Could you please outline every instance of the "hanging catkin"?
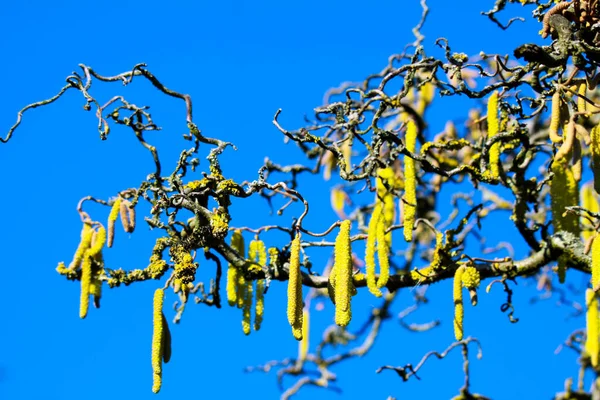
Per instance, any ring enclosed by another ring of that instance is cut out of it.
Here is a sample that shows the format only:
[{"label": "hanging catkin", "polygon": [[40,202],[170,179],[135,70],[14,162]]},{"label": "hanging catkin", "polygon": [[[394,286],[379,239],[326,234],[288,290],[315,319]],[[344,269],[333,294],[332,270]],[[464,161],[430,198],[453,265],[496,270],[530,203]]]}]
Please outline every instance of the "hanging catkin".
[{"label": "hanging catkin", "polygon": [[164,289],[157,289],[154,294],[153,307],[153,327],[152,350],[152,354],[153,384],[152,391],[157,394],[160,390],[162,381],[162,361],[164,348],[163,347],[164,342],[163,337],[163,333],[164,333],[162,309],[164,300]]},{"label": "hanging catkin", "polygon": [[81,282],[80,305],[79,315],[83,320],[87,315],[89,304],[90,286],[92,278],[91,261],[91,257],[88,249],[84,254],[81,266]]},{"label": "hanging catkin", "polygon": [[458,341],[462,340],[464,331],[463,329],[464,311],[462,291],[462,276],[465,270],[464,265],[460,265],[457,269],[454,276],[453,285],[454,316],[454,329],[455,339]]},{"label": "hanging catkin", "polygon": [[[239,287],[238,282],[238,274],[240,274],[237,269],[233,264],[229,264],[227,274],[227,284],[226,282],[227,296],[228,303],[231,307],[238,304],[238,298],[241,297],[238,291]],[[245,253],[244,240],[240,230],[235,230],[232,235],[231,240],[231,246],[241,257],[245,257]]]},{"label": "hanging catkin", "polygon": [[382,204],[376,202],[371,217],[368,228],[368,232],[366,242],[365,258],[367,286],[370,292],[377,297],[383,296],[377,285],[375,269],[375,256],[377,237],[377,228],[381,218],[382,210]]},{"label": "hanging catkin", "polygon": [[[487,113],[488,133],[487,139],[490,140],[499,133],[499,124],[498,113],[499,109],[498,102],[498,91],[494,91],[488,101]],[[500,176],[499,174],[500,150],[501,143],[497,141],[490,147],[489,154],[489,177],[494,180],[498,180]]]},{"label": "hanging catkin", "polygon": [[350,220],[344,220],[341,225],[339,233],[335,241],[334,267],[332,271],[335,275],[335,282],[333,285],[335,289],[335,321],[338,326],[347,326],[351,319],[351,292],[353,283],[352,280],[352,262],[351,251],[350,232],[351,224]]},{"label": "hanging catkin", "polygon": [[548,132],[550,140],[554,143],[560,143],[562,140],[561,136],[558,133],[562,120],[561,115],[561,99],[560,94],[558,88],[552,96],[552,101],[551,116],[549,128]]},{"label": "hanging catkin", "polygon": [[593,241],[591,248],[592,267],[591,270],[592,274],[591,275],[591,284],[593,289],[595,290],[599,289],[600,281],[600,236],[596,236]]},{"label": "hanging catkin", "polygon": [[292,327],[293,336],[294,336],[296,340],[302,340],[302,331],[303,319],[302,278],[300,268],[300,236],[299,232],[291,243],[289,267],[288,294],[287,313],[288,321]]},{"label": "hanging catkin", "polygon": [[[405,172],[405,185],[404,203],[404,237],[407,242],[412,241],[413,233],[413,228],[416,212],[416,172],[415,161],[407,155],[404,156]],[[407,150],[413,153],[416,151],[417,127],[413,119],[409,119],[407,125],[405,144]]]},{"label": "hanging catkin", "polygon": [[[257,332],[260,328],[263,320],[264,312],[264,299],[265,279],[258,279],[256,282],[256,293],[254,329]],[[267,259],[266,248],[263,241],[257,239],[250,242],[248,255],[251,261],[256,262],[262,267],[266,267]]]},{"label": "hanging catkin", "polygon": [[600,124],[592,128],[590,135],[591,142],[589,148],[590,148],[592,163],[591,162],[594,179],[594,187],[597,193],[600,193]]},{"label": "hanging catkin", "polygon": [[114,239],[115,229],[115,221],[119,215],[122,198],[118,196],[114,201],[111,209],[109,214],[107,226],[108,236],[107,243],[107,247],[112,247]]}]

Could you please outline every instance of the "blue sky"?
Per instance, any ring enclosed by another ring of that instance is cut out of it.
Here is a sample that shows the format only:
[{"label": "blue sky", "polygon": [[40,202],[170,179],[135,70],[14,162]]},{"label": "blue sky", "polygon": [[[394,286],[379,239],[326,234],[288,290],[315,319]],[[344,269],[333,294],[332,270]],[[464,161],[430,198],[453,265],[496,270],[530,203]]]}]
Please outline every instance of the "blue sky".
[{"label": "blue sky", "polygon": [[[151,282],[105,291],[101,310],[92,309],[85,321],[78,318],[79,284],[67,281],[55,272],[56,263],[72,258],[82,226],[74,207],[86,195],[107,199],[126,187],[135,187],[151,172],[152,161],[130,132],[115,127],[107,141],[99,141],[93,114],[84,112],[82,96],[73,91],[54,105],[28,112],[9,144],[0,145],[0,169],[3,173],[2,220],[0,227],[0,263],[2,270],[0,349],[0,399],[43,399],[54,400],[124,398],[240,398],[279,398],[274,374],[243,373],[244,367],[295,356],[297,349],[285,317],[285,285],[276,282],[267,296],[263,330],[246,337],[242,334],[239,310],[226,307],[220,310],[190,303],[179,326],[172,326],[173,358],[164,369],[162,392],[152,395],[150,357],[152,292],[159,284]],[[358,80],[383,68],[389,55],[402,51],[421,12],[418,1],[329,1],[277,2],[107,1],[100,3],[35,0],[0,4],[0,82],[4,102],[0,116],[0,132],[7,132],[23,105],[54,95],[80,62],[105,75],[118,74],[142,62],[169,87],[193,95],[196,122],[206,135],[236,142],[239,151],[228,150],[222,159],[225,174],[237,180],[253,180],[266,155],[281,163],[302,161],[294,146],[287,146],[271,122],[276,109],[282,108],[281,123],[290,128],[301,127],[303,116],[322,104],[324,91],[345,81]],[[545,398],[562,389],[564,378],[577,375],[576,355],[566,351],[554,352],[571,331],[584,325],[583,317],[571,317],[572,308],[557,305],[555,299],[529,305],[535,291],[531,284],[521,280],[515,294],[517,325],[498,310],[505,298],[497,286],[474,308],[466,306],[465,331],[483,341],[483,360],[471,359],[472,389],[496,399]],[[443,350],[453,341],[451,288],[447,281],[430,288],[431,301],[411,322],[442,319],[442,326],[423,334],[413,334],[389,320],[372,352],[361,360],[352,360],[333,369],[344,394],[307,387],[295,399],[310,399],[412,397],[451,398],[462,384],[462,363],[459,351],[444,360],[431,360],[420,372],[421,381],[402,382],[393,372],[373,373],[380,365],[416,364],[428,350]],[[524,42],[540,42],[537,25],[517,25],[503,32],[478,13],[491,7],[492,1],[467,1],[458,14],[454,2],[430,0],[431,13],[423,32],[430,52],[436,37],[447,36],[454,51],[476,54],[482,49],[503,54]],[[170,170],[181,149],[190,145],[180,138],[186,127],[182,102],[160,96],[141,80],[129,86],[94,83],[93,93],[104,100],[121,93],[137,104],[150,104],[156,122],[165,129],[146,136],[162,153],[164,169]],[[144,268],[156,234],[140,225],[133,236],[118,232],[114,248],[105,252],[106,263],[114,268]],[[328,185],[307,178],[301,188],[314,206],[306,222],[317,231],[337,218],[330,209]],[[234,225],[258,226],[271,219],[265,202],[251,200],[233,205]],[[441,127],[450,116],[463,117],[465,100],[453,100],[430,114],[432,128]],[[355,300],[355,328],[377,301],[364,290]],[[332,319],[333,309],[313,313],[312,344]],[[412,303],[407,290],[396,303],[394,314]],[[570,272],[568,281],[578,288],[584,287],[586,277]],[[105,220],[108,210],[90,206],[93,219]],[[328,255],[316,251],[312,262],[323,266]],[[489,230],[488,244],[508,238]],[[531,12],[512,7],[504,17]],[[214,267],[206,262],[201,275],[208,278]],[[279,223],[289,224],[294,208]],[[266,237],[277,243],[284,239],[275,235]],[[507,224],[508,214],[498,216]],[[171,293],[165,304],[175,301]],[[525,251],[515,243],[517,253]]]}]

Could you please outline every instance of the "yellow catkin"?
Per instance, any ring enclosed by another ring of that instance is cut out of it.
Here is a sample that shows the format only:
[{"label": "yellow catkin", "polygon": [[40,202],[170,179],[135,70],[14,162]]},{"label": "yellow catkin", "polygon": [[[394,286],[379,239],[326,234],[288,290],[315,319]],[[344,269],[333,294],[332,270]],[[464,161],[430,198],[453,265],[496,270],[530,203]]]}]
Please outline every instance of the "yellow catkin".
[{"label": "yellow catkin", "polygon": [[387,284],[390,275],[389,252],[388,241],[386,240],[385,225],[382,218],[381,218],[376,228],[377,240],[377,249],[378,259],[380,271],[379,276],[377,282],[377,288],[379,289],[383,287]]},{"label": "yellow catkin", "polygon": [[248,252],[248,257],[250,261],[255,262],[256,262],[257,254],[257,245],[259,241],[255,240],[252,240],[249,245]]},{"label": "yellow catkin", "polygon": [[347,193],[342,189],[338,187],[332,187],[330,195],[330,200],[333,211],[341,218],[345,218],[344,206],[346,201],[348,197]]},{"label": "yellow catkin", "polygon": [[75,270],[79,268],[83,259],[85,253],[89,250],[94,232],[90,224],[84,224],[81,235],[80,243],[75,253],[73,260],[70,265],[68,269]]},{"label": "yellow catkin", "polygon": [[479,287],[481,279],[479,271],[475,267],[471,266],[464,267],[464,271],[461,277],[461,281],[463,286],[468,289],[476,289]]},{"label": "yellow catkin", "polygon": [[[498,107],[498,91],[493,92],[488,101],[487,111],[488,135],[487,139],[489,140],[498,134],[499,130]],[[501,142],[496,142],[489,148],[489,175],[491,179],[495,180],[499,179],[500,157]]]},{"label": "yellow catkin", "polygon": [[562,140],[561,136],[558,133],[561,121],[561,99],[560,94],[558,90],[556,90],[552,97],[551,119],[550,120],[549,130],[548,131],[549,137],[553,143],[560,143]]},{"label": "yellow catkin", "polygon": [[335,293],[335,321],[338,326],[347,326],[351,319],[351,294],[353,282],[352,281],[352,264],[350,234],[351,224],[350,220],[346,220],[341,223],[340,229],[335,242],[334,262],[335,282],[333,285]]},{"label": "yellow catkin", "polygon": [[291,244],[289,268],[287,315],[289,324],[291,325],[293,334],[296,340],[302,340],[302,326],[303,314],[302,310],[303,306],[302,293],[302,280],[300,268],[300,234],[297,234]]},{"label": "yellow catkin", "polygon": [[158,393],[160,390],[162,383],[162,378],[161,374],[159,374],[153,373],[153,381],[152,392],[154,393]]},{"label": "yellow catkin", "polygon": [[80,305],[79,314],[80,318],[84,319],[87,315],[89,304],[90,286],[92,278],[91,257],[88,250],[84,254],[83,259],[81,265],[81,282]]},{"label": "yellow catkin", "polygon": [[[593,188],[593,184],[590,182],[582,186],[581,191],[580,198],[581,206],[587,210],[596,213],[600,211],[599,203],[598,202],[598,198]],[[595,235],[595,231],[586,218],[581,218],[582,226],[587,226],[582,232],[583,240],[587,242],[590,239]]]},{"label": "yellow catkin", "polygon": [[265,279],[260,279],[256,281],[256,296],[255,311],[254,330],[256,331],[260,330],[261,325],[263,320],[264,312],[264,299]]},{"label": "yellow catkin", "polygon": [[243,273],[242,273],[238,271],[237,278],[237,286],[236,290],[237,294],[237,308],[242,309],[243,309],[245,302],[246,294],[246,290],[247,286],[245,277],[244,277]]},{"label": "yellow catkin", "polygon": [[463,328],[464,312],[462,290],[462,277],[465,270],[465,266],[461,266],[457,268],[454,276],[453,287],[454,315],[454,330],[455,338],[458,342],[463,339]]},{"label": "yellow catkin", "polygon": [[574,119],[570,119],[566,125],[564,131],[563,138],[563,142],[559,149],[556,153],[554,157],[555,161],[562,160],[567,161],[571,156],[573,151],[574,143],[576,139],[576,131]]},{"label": "yellow catkin", "polygon": [[600,124],[592,128],[590,135],[591,142],[589,147],[591,153],[592,167],[594,178],[594,187],[597,193],[600,193]]},{"label": "yellow catkin", "polygon": [[[581,96],[586,96],[587,92],[587,85],[585,81],[580,84],[578,90],[578,94],[581,95],[577,97],[577,111],[580,112],[586,112],[586,102],[584,98]],[[584,118],[588,115],[587,114],[583,114],[585,115],[580,116],[580,118]]]},{"label": "yellow catkin", "polygon": [[376,203],[372,213],[368,228],[368,232],[366,241],[365,262],[366,268],[367,286],[370,292],[377,297],[381,297],[382,294],[377,285],[375,270],[375,254],[377,238],[377,226],[378,226],[382,211],[382,207],[381,203]]},{"label": "yellow catkin", "polygon": [[[233,265],[229,263],[227,274],[227,282],[226,287],[228,304],[231,306],[238,305],[238,286],[239,288],[238,282],[239,278],[237,268]],[[245,257],[245,249],[244,240],[240,230],[235,230],[232,235],[230,244],[232,248],[239,253],[241,257]]]},{"label": "yellow catkin", "polygon": [[[565,230],[577,236],[580,236],[579,221],[577,216],[571,213],[566,213],[565,207],[578,205],[578,188],[571,169],[567,163],[560,160],[555,160],[552,165],[552,171],[554,175],[550,185],[551,206],[555,231]],[[566,257],[559,257],[558,262],[558,275],[560,284],[564,282],[566,274]]]},{"label": "yellow catkin", "polygon": [[[264,289],[265,285],[264,278],[256,281],[256,293],[255,314],[254,329],[258,332],[262,323],[264,312]],[[263,241],[259,240],[252,240],[249,246],[249,256],[250,260],[256,262],[263,267],[266,265],[267,261],[266,247]]]},{"label": "yellow catkin", "polygon": [[274,247],[270,247],[268,250],[269,260],[269,264],[271,268],[277,268],[279,263],[279,251],[278,249]]},{"label": "yellow catkin", "polygon": [[599,337],[600,333],[599,326],[598,300],[593,289],[586,289],[586,304],[587,308],[586,317],[586,327],[587,335],[586,333],[585,352],[589,355],[592,366],[597,367],[598,366],[599,350]]},{"label": "yellow catkin", "polygon": [[[405,170],[404,174],[405,178],[405,189],[404,200],[405,202],[403,211],[404,213],[404,227],[403,231],[405,240],[408,242],[412,241],[413,233],[413,227],[415,219],[416,209],[416,172],[415,161],[410,157],[405,155],[404,158]],[[409,119],[407,124],[407,128],[405,141],[406,149],[414,154],[416,150],[417,126],[413,120]]]},{"label": "yellow catkin", "polygon": [[152,349],[152,357],[151,357],[154,380],[152,391],[157,394],[160,391],[162,370],[163,346],[163,320],[162,311],[164,299],[164,289],[157,289],[154,294],[153,305],[153,326]]},{"label": "yellow catkin", "polygon": [[103,272],[102,268],[103,262],[102,248],[106,242],[106,230],[100,223],[98,229],[93,233],[89,251],[89,255],[99,266],[96,271],[92,271],[91,281],[89,287],[89,293],[93,298],[94,308],[100,308],[100,301],[102,294],[102,281],[100,278]]},{"label": "yellow catkin", "polygon": [[425,111],[427,107],[432,101],[435,95],[435,90],[436,88],[434,84],[430,82],[427,82],[419,88],[419,93],[418,91],[419,96],[417,101],[416,110],[419,115],[423,116]]},{"label": "yellow catkin", "polygon": [[[394,190],[399,189],[398,180],[392,167],[388,167],[378,170],[378,176],[376,180],[376,201],[383,202],[382,219],[386,229],[395,223],[395,209],[396,211],[395,203]],[[392,244],[392,237],[391,232],[386,235],[386,239],[388,248],[391,248]]]},{"label": "yellow catkin", "polygon": [[565,213],[565,207],[572,206],[577,206],[579,199],[577,183],[574,178],[570,166],[566,163],[555,161],[552,166],[552,171],[554,174],[551,184],[550,190],[552,211],[553,215],[555,230],[564,230],[572,233],[579,237],[579,222],[577,217],[571,213]]},{"label": "yellow catkin", "polygon": [[95,257],[100,253],[106,242],[107,236],[106,230],[102,224],[99,224],[97,231],[93,235],[93,243],[90,248],[89,252],[90,256]]},{"label": "yellow catkin", "polygon": [[243,314],[242,323],[242,328],[245,335],[249,335],[251,332],[251,313],[253,297],[253,281],[247,281],[246,284],[244,296]]},{"label": "yellow catkin", "polygon": [[122,199],[121,197],[117,197],[114,201],[111,210],[109,214],[107,226],[108,236],[107,243],[107,247],[112,247],[114,239],[115,227],[115,222],[119,214],[120,210],[120,206]]},{"label": "yellow catkin", "polygon": [[592,288],[596,290],[600,284],[600,236],[596,236],[593,240],[591,249],[592,265],[592,271],[591,282]]},{"label": "yellow catkin", "polygon": [[267,258],[266,249],[264,242],[260,240],[253,240],[250,245],[250,248],[254,248],[254,253],[249,256],[252,261],[256,261],[260,266],[265,266],[267,262]]},{"label": "yellow catkin", "polygon": [[444,242],[444,234],[441,232],[436,232],[436,244],[433,253],[432,260],[430,265],[432,269],[436,269],[440,267],[442,262],[442,254]]},{"label": "yellow catkin", "polygon": [[309,334],[310,314],[306,307],[303,311],[302,337],[299,343],[299,349],[298,360],[304,361],[308,353],[309,345]]},{"label": "yellow catkin", "polygon": [[234,265],[229,264],[227,275],[227,281],[226,285],[227,299],[229,305],[234,307],[237,303],[237,281],[238,279],[237,274],[238,272]]}]

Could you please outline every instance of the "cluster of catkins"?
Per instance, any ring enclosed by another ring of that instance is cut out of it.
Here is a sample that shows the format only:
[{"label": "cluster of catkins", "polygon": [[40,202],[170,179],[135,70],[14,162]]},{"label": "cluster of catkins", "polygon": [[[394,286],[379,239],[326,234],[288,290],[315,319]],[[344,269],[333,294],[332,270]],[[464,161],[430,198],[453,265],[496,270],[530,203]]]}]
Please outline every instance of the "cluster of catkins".
[{"label": "cluster of catkins", "polygon": [[[587,289],[585,294],[586,314],[586,336],[584,348],[584,355],[594,369],[599,367],[600,335],[597,292],[600,288],[600,240],[597,235],[596,227],[591,226],[585,218],[579,220],[576,214],[565,211],[566,207],[579,205],[596,214],[599,210],[597,193],[600,193],[600,124],[595,125],[588,134],[583,123],[590,117],[589,111],[599,111],[595,106],[587,103],[588,89],[585,81],[571,87],[557,87],[552,97],[551,121],[548,131],[549,138],[558,148],[552,160],[551,169],[553,176],[550,186],[551,207],[555,231],[567,231],[577,236],[581,235],[583,239],[591,249],[592,265],[591,288]],[[582,156],[586,153],[583,144],[588,145],[594,177],[593,181],[582,186],[580,194],[578,185],[582,177]],[[566,274],[568,256],[559,256],[557,270],[560,283],[564,282]],[[570,101],[574,95],[578,96],[576,104]]]},{"label": "cluster of catkins", "polygon": [[[259,331],[263,319],[264,311],[264,300],[265,280],[261,279],[257,280],[255,289],[253,280],[246,280],[242,272],[237,269],[234,265],[230,264],[228,268],[227,277],[227,299],[230,306],[236,306],[242,310],[242,327],[244,334],[249,335],[251,331],[251,314],[253,299],[254,295],[256,299],[255,306],[254,330]],[[264,242],[257,239],[250,242],[248,252],[248,256],[251,262],[256,262],[261,266],[265,266],[267,261],[267,254]],[[241,257],[245,257],[245,242],[240,230],[235,230],[232,235],[231,242],[231,247],[238,252]],[[277,249],[270,249],[271,256],[272,260],[277,257]]]},{"label": "cluster of catkins", "polygon": [[113,200],[106,229],[102,223],[91,220],[86,212],[81,213],[84,224],[81,234],[81,239],[71,263],[66,267],[64,262],[60,262],[56,271],[73,279],[80,273],[79,277],[81,284],[80,309],[79,314],[82,319],[87,316],[90,296],[93,296],[95,308],[99,308],[102,291],[102,278],[105,273],[102,252],[104,246],[112,247],[115,231],[115,223],[120,214],[124,230],[129,233],[133,232],[135,228],[135,211],[130,202],[120,196]]}]

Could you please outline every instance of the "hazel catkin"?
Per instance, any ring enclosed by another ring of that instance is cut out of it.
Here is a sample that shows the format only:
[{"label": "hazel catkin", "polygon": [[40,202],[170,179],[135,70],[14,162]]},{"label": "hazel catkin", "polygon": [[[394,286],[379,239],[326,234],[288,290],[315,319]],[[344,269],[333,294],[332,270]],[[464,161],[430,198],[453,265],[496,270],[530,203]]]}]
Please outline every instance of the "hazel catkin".
[{"label": "hazel catkin", "polygon": [[351,251],[350,232],[351,224],[350,220],[346,220],[341,223],[340,230],[335,241],[334,267],[335,279],[333,285],[335,293],[335,321],[338,326],[347,326],[351,319],[351,293],[353,284],[352,279],[352,262]]},{"label": "hazel catkin", "polygon": [[386,234],[385,232],[386,228],[382,217],[379,222],[376,228],[377,240],[377,247],[378,259],[380,271],[378,279],[376,285],[378,289],[385,287],[389,279],[390,273],[389,255],[389,251],[388,240],[386,240]]},{"label": "hazel catkin", "polygon": [[69,270],[77,270],[81,265],[85,252],[89,250],[94,231],[90,224],[86,223],[85,222],[81,234],[81,238],[80,243],[75,253],[73,260],[69,266]]},{"label": "hazel catkin", "polygon": [[[256,281],[256,293],[254,329],[257,332],[260,328],[263,320],[264,312],[264,296],[265,282],[263,278]],[[266,266],[267,260],[266,248],[263,241],[257,239],[250,242],[248,254],[251,261],[256,262],[262,267]]]},{"label": "hazel catkin", "polygon": [[288,321],[292,327],[293,336],[294,336],[296,340],[302,340],[302,328],[303,314],[302,310],[303,306],[302,293],[302,279],[300,269],[300,234],[298,233],[291,243],[290,254],[289,269],[287,313]]},{"label": "hazel catkin", "polygon": [[113,203],[108,217],[107,228],[107,235],[108,233],[107,242],[107,247],[111,248],[113,244],[115,231],[115,221],[119,215],[122,198],[120,196],[115,199]]},{"label": "hazel catkin", "polygon": [[83,259],[81,265],[81,282],[80,305],[79,315],[83,320],[87,315],[89,307],[90,285],[92,280],[92,276],[91,257],[88,249],[84,254]]},{"label": "hazel catkin", "polygon": [[[242,275],[233,264],[229,264],[227,274],[227,279],[226,288],[228,304],[231,306],[238,305],[238,309],[241,306],[239,301],[242,297],[240,293],[240,280],[238,275]],[[243,237],[240,230],[235,230],[232,235],[230,244],[233,249],[238,252],[241,257],[245,257],[245,246]]]},{"label": "hazel catkin", "polygon": [[98,228],[93,234],[93,239],[90,244],[89,252],[90,256],[95,257],[99,254],[106,243],[107,235],[106,230],[102,224],[99,224]]},{"label": "hazel catkin", "polygon": [[[490,140],[499,133],[499,122],[498,113],[499,109],[498,100],[498,91],[494,91],[488,101],[487,112],[488,134],[487,139]],[[501,144],[498,140],[490,146],[489,153],[489,177],[494,180],[499,180]]]},{"label": "hazel catkin", "polygon": [[462,277],[465,270],[465,265],[460,265],[455,272],[453,283],[453,290],[454,312],[454,332],[456,341],[462,341],[464,332],[463,328],[464,312],[462,290]]},{"label": "hazel catkin", "polygon": [[[406,155],[404,156],[405,172],[405,183],[404,206],[403,210],[404,216],[404,226],[403,231],[405,240],[408,242],[412,241],[414,224],[416,212],[416,182],[416,170],[415,161],[410,157]],[[405,144],[407,150],[413,153],[416,151],[417,127],[413,119],[409,119],[407,125]]]},{"label": "hazel catkin", "polygon": [[594,179],[594,187],[597,193],[600,193],[600,124],[599,124],[592,128],[590,135],[590,143],[589,147],[591,155],[591,162]]},{"label": "hazel catkin", "polygon": [[375,269],[375,257],[377,238],[377,228],[381,218],[383,204],[376,202],[369,222],[366,243],[365,258],[366,274],[367,286],[370,292],[377,297],[383,296],[380,290],[377,286],[377,283]]},{"label": "hazel catkin", "polygon": [[554,143],[559,143],[562,141],[562,137],[558,133],[562,118],[561,117],[562,112],[561,111],[561,99],[560,94],[558,88],[552,96],[551,117],[548,132],[550,140]]},{"label": "hazel catkin", "polygon": [[265,243],[261,240],[253,240],[250,242],[248,256],[251,261],[256,262],[261,266],[265,266],[267,261],[267,257]]},{"label": "hazel catkin", "polygon": [[264,279],[260,279],[256,281],[256,294],[255,296],[256,300],[255,307],[255,311],[254,330],[256,331],[260,330],[264,315],[264,301],[265,281]]},{"label": "hazel catkin", "polygon": [[153,384],[152,391],[155,393],[159,393],[161,386],[162,366],[162,362],[164,347],[163,349],[164,340],[163,336],[164,332],[162,308],[163,308],[164,296],[164,289],[156,289],[153,301],[153,326],[152,349],[152,357],[151,357],[153,373]]},{"label": "hazel catkin", "polygon": [[591,256],[592,260],[591,273],[591,281],[592,289],[596,290],[599,289],[600,281],[600,237],[598,235],[594,237],[591,248]]},{"label": "hazel catkin", "polygon": [[245,335],[249,335],[251,332],[251,312],[253,297],[253,282],[250,280],[246,282],[244,293],[243,315],[242,322],[242,328]]},{"label": "hazel catkin", "polygon": [[125,199],[120,202],[120,216],[123,227],[126,233],[132,233],[135,228],[135,213],[134,209],[130,207],[132,203]]},{"label": "hazel catkin", "polygon": [[[554,226],[556,232],[563,230],[579,236],[580,232],[579,225],[579,219],[576,215],[566,212],[566,207],[578,205],[578,191],[577,182],[574,178],[572,170],[568,164],[564,159],[554,160],[551,168],[554,176],[550,184],[551,207]],[[567,264],[567,258],[561,255],[558,259],[558,272],[559,282],[563,283],[565,280]]]},{"label": "hazel catkin", "polygon": [[[395,175],[394,169],[391,167],[387,167],[378,169],[376,184],[376,202],[383,202],[382,217],[382,221],[386,229],[393,225],[396,211],[395,202],[394,190],[401,188],[401,185]],[[386,243],[388,248],[391,248],[392,244],[392,237],[391,232],[385,235]]]},{"label": "hazel catkin", "polygon": [[[577,112],[578,112],[586,113],[587,103],[583,96],[586,96],[587,92],[587,84],[585,81],[580,84],[578,89],[577,106]],[[584,114],[579,117],[581,118],[585,118],[589,115],[588,114]]]},{"label": "hazel catkin", "polygon": [[462,284],[465,288],[470,289],[478,289],[481,280],[479,271],[475,267],[471,266],[466,266],[463,273],[461,277]]},{"label": "hazel catkin", "polygon": [[[587,210],[591,212],[596,213],[600,211],[597,194],[596,194],[592,183],[588,182],[582,186],[580,194],[580,202],[582,207]],[[587,219],[582,216],[581,220],[582,226],[582,236],[584,241],[586,242],[592,238],[596,233],[594,228]]]}]

